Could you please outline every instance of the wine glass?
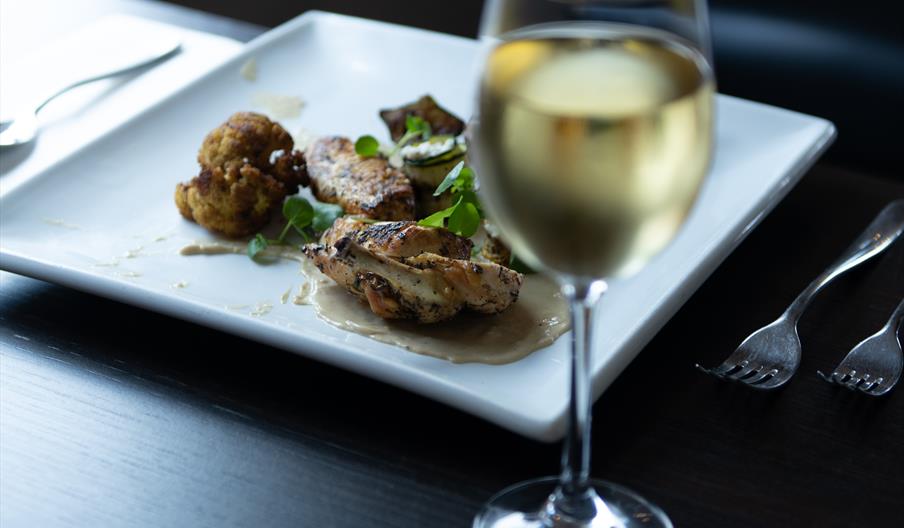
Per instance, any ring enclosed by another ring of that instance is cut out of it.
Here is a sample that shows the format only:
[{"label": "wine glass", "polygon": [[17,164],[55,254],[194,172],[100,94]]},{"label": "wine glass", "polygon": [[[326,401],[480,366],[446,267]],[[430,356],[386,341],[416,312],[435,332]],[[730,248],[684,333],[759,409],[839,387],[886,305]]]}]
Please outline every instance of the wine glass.
[{"label": "wine glass", "polygon": [[633,492],[615,484],[589,478],[591,398],[591,360],[594,312],[610,278],[628,276],[641,268],[673,238],[692,207],[709,166],[712,147],[714,77],[709,62],[707,11],[703,1],[683,0],[535,1],[523,0],[489,0],[483,20],[485,54],[481,63],[478,108],[469,127],[470,154],[479,179],[481,202],[517,255],[530,266],[555,278],[569,302],[572,321],[570,399],[560,475],[519,483],[495,495],[474,520],[474,527],[671,527],[663,511]]}]

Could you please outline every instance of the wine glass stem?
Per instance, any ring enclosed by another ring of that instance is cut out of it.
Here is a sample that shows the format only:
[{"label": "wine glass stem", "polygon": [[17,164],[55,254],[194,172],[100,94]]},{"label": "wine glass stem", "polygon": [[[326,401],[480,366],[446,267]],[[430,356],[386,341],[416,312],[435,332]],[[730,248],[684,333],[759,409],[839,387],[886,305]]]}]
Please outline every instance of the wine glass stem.
[{"label": "wine glass stem", "polygon": [[571,370],[567,433],[563,447],[562,464],[556,509],[572,518],[579,519],[585,515],[594,515],[594,495],[588,486],[589,475],[592,392],[590,371],[593,339],[592,330],[595,311],[599,300],[606,289],[606,283],[600,280],[584,282],[575,282],[564,284],[562,290],[569,303],[572,323]]}]

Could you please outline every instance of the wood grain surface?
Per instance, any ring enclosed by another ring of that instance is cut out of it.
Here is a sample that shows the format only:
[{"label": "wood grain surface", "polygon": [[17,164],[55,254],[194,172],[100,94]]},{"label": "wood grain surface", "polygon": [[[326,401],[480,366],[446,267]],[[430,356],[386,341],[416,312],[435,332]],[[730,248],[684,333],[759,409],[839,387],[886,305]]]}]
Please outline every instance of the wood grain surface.
[{"label": "wood grain surface", "polygon": [[[450,408],[366,378],[249,341],[55,285],[3,272],[0,276],[0,527],[169,526],[464,527],[488,495],[515,481],[557,472],[558,446],[532,442]],[[799,325],[804,351],[800,373],[782,391],[763,393],[717,381],[694,370],[693,363],[716,364],[754,329],[773,319],[808,282],[836,257],[889,200],[904,197],[904,182],[818,165],[714,273],[594,406],[593,475],[631,487],[664,508],[681,527],[838,526],[891,526],[898,522],[904,501],[904,386],[879,399],[852,393],[819,380],[814,371],[831,369],[854,344],[877,329],[904,294],[904,243],[840,280],[817,298]],[[169,8],[140,3],[144,11],[166,21]],[[203,29],[203,16],[190,22]]]}]

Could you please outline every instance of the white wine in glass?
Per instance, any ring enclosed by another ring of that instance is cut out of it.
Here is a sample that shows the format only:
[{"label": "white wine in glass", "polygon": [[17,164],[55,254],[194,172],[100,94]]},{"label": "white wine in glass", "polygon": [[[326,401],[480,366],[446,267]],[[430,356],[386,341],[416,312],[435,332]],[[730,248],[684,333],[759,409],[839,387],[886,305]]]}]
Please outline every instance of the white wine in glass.
[{"label": "white wine in glass", "polygon": [[479,133],[475,134],[482,189],[494,218],[519,256],[531,265],[576,277],[597,278],[632,274],[670,241],[690,210],[709,162],[714,84],[700,55],[660,33],[615,26],[596,27],[596,23],[549,24],[499,45],[488,58],[480,94]]},{"label": "white wine in glass", "polygon": [[657,28],[631,24],[594,21],[559,21],[522,28],[502,35],[485,58],[479,90],[479,109],[471,124],[471,154],[478,171],[481,201],[517,255],[527,263],[557,279],[570,303],[573,327],[569,419],[561,476],[518,484],[494,496],[475,520],[474,526],[512,528],[522,526],[571,527],[672,526],[664,512],[623,487],[589,478],[591,386],[590,379],[593,311],[606,287],[604,278],[633,274],[670,242],[688,215],[709,165],[712,147],[714,77],[704,54],[687,39]]}]

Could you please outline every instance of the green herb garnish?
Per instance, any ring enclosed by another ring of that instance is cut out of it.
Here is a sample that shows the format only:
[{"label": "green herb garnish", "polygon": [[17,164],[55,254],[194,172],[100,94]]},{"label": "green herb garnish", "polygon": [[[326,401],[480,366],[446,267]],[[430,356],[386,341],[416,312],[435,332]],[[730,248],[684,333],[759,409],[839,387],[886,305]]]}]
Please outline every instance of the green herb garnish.
[{"label": "green herb garnish", "polygon": [[369,135],[360,136],[355,143],[355,150],[358,155],[365,158],[373,157],[382,154],[386,157],[390,158],[395,155],[406,145],[413,140],[419,138],[423,140],[428,140],[432,134],[432,129],[430,123],[418,116],[409,114],[406,118],[406,132],[392,148],[387,150],[382,147],[377,139]]},{"label": "green herb garnish", "polygon": [[269,244],[268,241],[262,234],[258,233],[249,241],[247,249],[248,256],[254,260],[259,253],[267,248]]},{"label": "green herb garnish", "polygon": [[313,204],[306,199],[299,196],[292,196],[283,203],[282,214],[287,222],[276,239],[268,239],[260,233],[256,234],[248,243],[248,254],[253,260],[264,250],[272,245],[286,245],[289,233],[294,230],[307,242],[315,239],[317,235],[330,227],[336,219],[344,214],[342,208],[337,205],[314,201]]},{"label": "green herb garnish", "polygon": [[420,134],[425,141],[430,138],[432,134],[432,129],[429,122],[418,116],[412,114],[406,116],[406,133],[413,134]]},{"label": "green herb garnish", "polygon": [[447,227],[451,231],[465,237],[469,237],[474,235],[479,227],[481,216],[475,204],[470,202],[465,202],[462,197],[460,204],[451,212],[448,218]]},{"label": "green herb garnish", "polygon": [[473,191],[474,187],[474,174],[472,170],[464,165],[464,161],[460,161],[447,175],[434,192],[432,196],[438,196],[450,189],[452,189],[453,194],[458,192]]},{"label": "green herb garnish", "polygon": [[344,212],[341,206],[335,204],[323,203],[315,201],[313,205],[314,214],[312,219],[311,226],[315,232],[323,232],[330,228],[338,217],[343,216]]},{"label": "green herb garnish", "polygon": [[406,118],[406,132],[394,146],[389,155],[391,157],[399,152],[405,146],[413,140],[419,137],[423,140],[428,140],[432,134],[432,130],[429,122],[418,116],[409,114]]},{"label": "green herb garnish", "polygon": [[287,224],[283,229],[278,238],[280,242],[284,241],[289,229],[293,228],[308,242],[309,237],[305,230],[312,222],[314,215],[314,209],[310,203],[304,198],[293,196],[284,202],[282,209],[283,216],[287,220]]},{"label": "green herb garnish", "polygon": [[362,157],[373,157],[379,154],[380,145],[378,140],[372,136],[368,135],[360,136],[355,144],[355,150],[358,155]]},{"label": "green herb garnish", "polygon": [[454,204],[450,207],[432,214],[417,223],[422,226],[435,227],[444,227],[461,236],[470,237],[474,235],[479,227],[483,214],[474,189],[474,175],[472,170],[461,161],[450,171],[432,195],[439,196],[447,191],[451,193]]}]

